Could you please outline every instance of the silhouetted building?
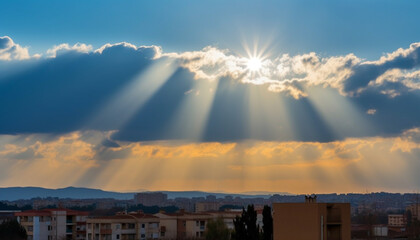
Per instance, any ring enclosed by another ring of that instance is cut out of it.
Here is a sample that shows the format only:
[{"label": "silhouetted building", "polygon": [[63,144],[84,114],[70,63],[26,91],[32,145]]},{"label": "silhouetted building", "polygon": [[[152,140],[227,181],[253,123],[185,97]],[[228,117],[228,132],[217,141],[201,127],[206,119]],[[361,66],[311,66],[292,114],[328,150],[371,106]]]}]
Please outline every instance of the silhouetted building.
[{"label": "silhouetted building", "polygon": [[316,203],[316,196],[306,196],[306,203],[273,203],[273,236],[274,240],[279,240],[283,239],[292,240],[350,240],[351,232],[350,203]]}]

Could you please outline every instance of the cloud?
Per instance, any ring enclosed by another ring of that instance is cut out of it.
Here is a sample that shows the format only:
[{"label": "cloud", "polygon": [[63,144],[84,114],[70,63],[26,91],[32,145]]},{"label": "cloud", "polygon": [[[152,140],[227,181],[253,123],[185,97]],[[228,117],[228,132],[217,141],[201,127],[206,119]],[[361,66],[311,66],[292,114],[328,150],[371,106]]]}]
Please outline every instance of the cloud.
[{"label": "cloud", "polygon": [[[248,139],[268,141],[315,141],[326,142],[352,138],[382,136],[395,136],[420,125],[420,112],[416,111],[420,96],[419,81],[420,75],[415,58],[418,47],[415,43],[408,49],[400,49],[374,62],[365,61],[352,54],[342,56],[322,57],[315,53],[290,56],[286,54],[273,58],[261,57],[261,69],[250,72],[247,66],[248,58],[214,47],[207,47],[202,50],[177,53],[165,53],[159,46],[138,46],[123,42],[114,44],[107,44],[95,50],[90,45],[78,44],[71,46],[67,44],[58,45],[50,50],[47,57],[32,60],[30,65],[25,61],[13,61],[5,65],[0,64],[0,72],[9,71],[0,77],[0,134],[21,134],[42,133],[60,135],[75,131],[88,130],[112,132],[101,147],[103,153],[126,154],[118,145],[118,141],[142,141],[179,140],[210,142],[242,141]],[[346,87],[349,81],[364,82],[366,76],[358,72],[364,69],[381,69],[372,79],[352,90]],[[3,48],[9,47],[11,40],[3,41]],[[10,71],[12,65],[15,71]]]},{"label": "cloud", "polygon": [[376,109],[369,109],[365,112],[370,115],[374,115],[376,113]]},{"label": "cloud", "polygon": [[14,42],[11,38],[7,36],[2,36],[4,37],[0,37],[0,60],[6,60],[10,61],[11,60],[20,60],[29,59],[30,57],[28,50],[28,48],[23,47],[18,44],[14,43]]},{"label": "cloud", "polygon": [[412,43],[408,49],[399,49],[380,58],[380,60],[371,62],[365,62],[358,65],[353,68],[353,74],[345,81],[344,86],[344,91],[349,93],[354,94],[366,87],[367,87],[370,82],[375,80],[383,74],[390,70],[398,69],[403,70],[407,70],[415,68],[420,66],[420,43]]},{"label": "cloud", "polygon": [[[131,142],[119,142],[111,147],[104,147],[103,142],[109,138],[110,132],[90,131],[77,131],[57,137],[48,138],[44,135],[37,134],[14,136],[0,135],[0,142],[10,142],[0,150],[0,181],[7,186],[23,186],[34,185],[55,188],[72,185],[120,191],[134,191],[138,189],[159,190],[181,190],[195,190],[240,192],[256,190],[302,193],[307,192],[360,192],[368,188],[372,191],[410,191],[419,187],[419,179],[418,175],[420,151],[420,128],[413,128],[396,137],[355,138],[325,143],[288,141],[284,142],[270,141],[250,141],[234,143],[209,142],[203,143],[188,143],[177,141]],[[28,159],[22,158],[22,154],[29,149],[38,156]]]},{"label": "cloud", "polygon": [[83,53],[87,53],[91,51],[92,51],[92,46],[81,43],[77,43],[72,46],[71,46],[67,43],[62,43],[64,44],[57,45],[52,48],[47,50],[47,53],[49,57],[56,57],[58,53],[59,54],[62,54],[67,52],[72,51]]}]

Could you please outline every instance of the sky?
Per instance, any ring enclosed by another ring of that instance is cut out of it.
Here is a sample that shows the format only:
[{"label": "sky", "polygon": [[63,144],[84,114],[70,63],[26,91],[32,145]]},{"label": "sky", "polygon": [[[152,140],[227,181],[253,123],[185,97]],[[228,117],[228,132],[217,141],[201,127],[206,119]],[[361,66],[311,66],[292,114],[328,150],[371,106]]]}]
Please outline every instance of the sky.
[{"label": "sky", "polygon": [[37,1],[7,0],[0,3],[0,187],[35,186],[53,188],[72,186],[98,188],[115,191],[166,190],[178,191],[193,190],[236,193],[254,191],[301,193],[336,193],[387,191],[392,192],[411,192],[420,190],[420,32],[416,30],[420,17],[417,13],[420,3],[416,1],[375,0],[267,1],[260,0],[146,1],[135,0],[119,1]]}]

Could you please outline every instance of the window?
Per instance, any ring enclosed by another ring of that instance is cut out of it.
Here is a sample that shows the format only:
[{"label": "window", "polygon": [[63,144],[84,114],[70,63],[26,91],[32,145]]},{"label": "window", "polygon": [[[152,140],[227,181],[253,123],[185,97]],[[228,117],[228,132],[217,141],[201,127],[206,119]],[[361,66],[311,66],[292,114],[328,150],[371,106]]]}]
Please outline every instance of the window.
[{"label": "window", "polygon": [[116,239],[120,239],[120,235],[118,233],[116,236]]},{"label": "window", "polygon": [[199,221],[196,221],[196,225],[198,228],[199,224]]},{"label": "window", "polygon": [[121,227],[121,225],[120,224],[116,224],[115,227],[116,229],[120,229]]},{"label": "window", "polygon": [[161,233],[161,237],[164,237],[165,236],[165,232],[163,230]]},{"label": "window", "polygon": [[141,238],[145,238],[147,236],[145,234],[141,234]]},{"label": "window", "polygon": [[142,223],[141,228],[145,228],[145,224],[143,224]]}]

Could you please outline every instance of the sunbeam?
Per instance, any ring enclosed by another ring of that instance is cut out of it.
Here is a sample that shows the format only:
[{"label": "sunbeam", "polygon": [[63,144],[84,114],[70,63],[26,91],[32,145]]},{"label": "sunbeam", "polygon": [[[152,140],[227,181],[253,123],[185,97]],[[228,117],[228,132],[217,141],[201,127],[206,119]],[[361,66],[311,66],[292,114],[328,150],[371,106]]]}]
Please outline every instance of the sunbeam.
[{"label": "sunbeam", "polygon": [[86,124],[91,127],[95,127],[97,125],[102,125],[105,121],[108,128],[115,129],[119,129],[127,122],[128,122],[135,112],[142,108],[142,107],[165,83],[174,73],[178,67],[174,60],[169,58],[164,58],[158,60],[137,76],[127,85],[110,99],[107,104],[95,114],[93,114],[93,118]]},{"label": "sunbeam", "polygon": [[308,94],[308,98],[332,130],[337,137],[342,138],[361,135],[367,135],[375,130],[373,126],[369,122],[366,114],[363,114],[351,101],[332,89],[320,87],[308,87],[304,89]]},{"label": "sunbeam", "polygon": [[[215,94],[218,87],[219,81],[217,78],[216,80],[210,81],[196,80],[192,89],[185,93],[183,101],[176,114],[171,121],[171,124],[167,131],[172,138],[176,139],[183,135],[186,138],[184,139],[202,141],[205,129],[213,103]],[[186,132],[181,129],[190,129]]]}]

